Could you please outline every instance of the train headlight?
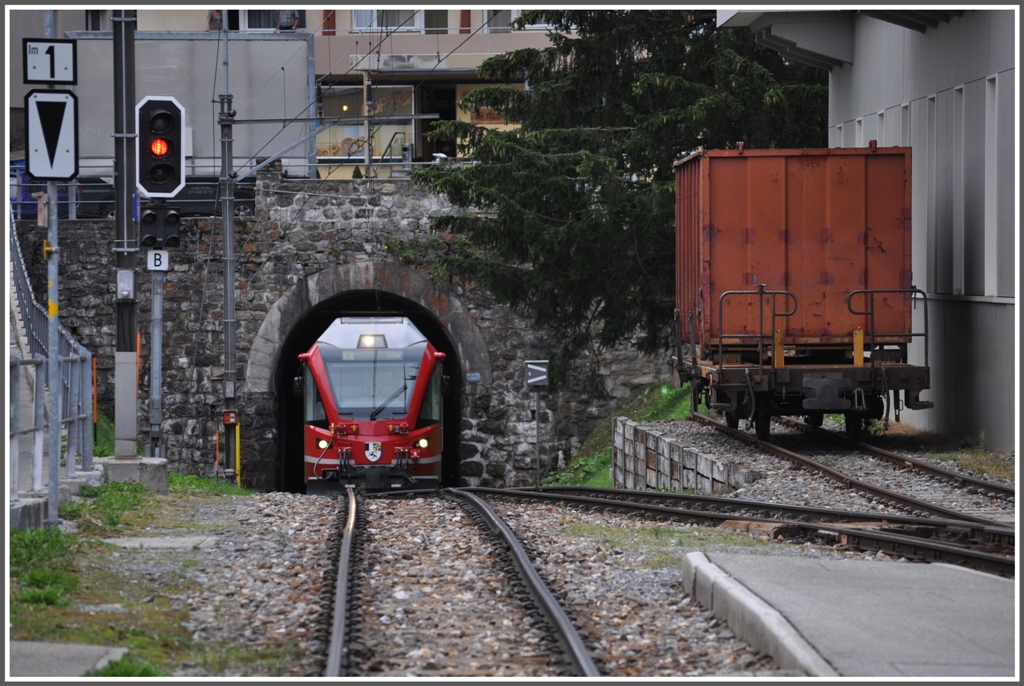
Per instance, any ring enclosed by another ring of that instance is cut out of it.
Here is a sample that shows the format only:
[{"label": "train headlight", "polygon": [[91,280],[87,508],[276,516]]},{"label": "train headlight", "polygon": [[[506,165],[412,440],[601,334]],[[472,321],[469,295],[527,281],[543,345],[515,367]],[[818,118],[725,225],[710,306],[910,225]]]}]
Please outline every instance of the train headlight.
[{"label": "train headlight", "polygon": [[317,447],[322,450],[326,449],[329,445],[329,441],[326,439],[321,438],[317,442]]},{"label": "train headlight", "polygon": [[386,337],[382,334],[361,334],[358,340],[357,347],[360,348],[387,348]]},{"label": "train headlight", "polygon": [[416,443],[417,446],[422,449],[426,449],[427,448],[429,444],[429,440],[426,438],[420,438]]}]

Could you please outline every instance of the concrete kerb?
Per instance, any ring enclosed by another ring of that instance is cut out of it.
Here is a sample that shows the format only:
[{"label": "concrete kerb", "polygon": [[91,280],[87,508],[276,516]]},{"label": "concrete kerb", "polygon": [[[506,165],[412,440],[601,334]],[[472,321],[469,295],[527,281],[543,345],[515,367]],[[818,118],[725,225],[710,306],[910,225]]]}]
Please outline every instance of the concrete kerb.
[{"label": "concrete kerb", "polygon": [[838,672],[814,649],[780,613],[713,563],[701,552],[692,552],[685,556],[683,562],[683,588],[702,606],[714,612],[717,617],[724,620],[737,637],[758,650],[771,656],[779,667],[785,669],[797,669],[810,676],[839,676]]}]

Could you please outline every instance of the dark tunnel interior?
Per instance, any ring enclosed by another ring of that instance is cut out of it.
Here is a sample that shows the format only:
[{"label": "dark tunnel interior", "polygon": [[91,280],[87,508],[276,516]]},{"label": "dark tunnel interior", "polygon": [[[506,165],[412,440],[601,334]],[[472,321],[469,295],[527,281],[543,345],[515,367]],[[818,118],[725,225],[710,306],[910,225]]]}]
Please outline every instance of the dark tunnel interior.
[{"label": "dark tunnel interior", "polygon": [[302,371],[298,355],[307,351],[321,334],[336,318],[346,316],[405,316],[423,333],[436,349],[446,354],[444,368],[451,381],[450,391],[444,398],[443,415],[442,486],[457,486],[459,482],[459,448],[461,424],[462,366],[457,354],[457,348],[443,325],[434,313],[399,295],[377,290],[360,290],[345,292],[318,304],[306,313],[288,335],[281,351],[275,377],[275,394],[280,444],[277,477],[277,490],[302,494],[305,489],[303,479],[302,404],[294,399],[291,380]]}]

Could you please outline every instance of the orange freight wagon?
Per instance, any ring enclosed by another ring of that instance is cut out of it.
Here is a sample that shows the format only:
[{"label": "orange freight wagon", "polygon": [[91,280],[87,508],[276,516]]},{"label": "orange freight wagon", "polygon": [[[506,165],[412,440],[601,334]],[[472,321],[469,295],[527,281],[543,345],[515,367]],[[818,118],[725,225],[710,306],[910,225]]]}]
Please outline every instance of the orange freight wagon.
[{"label": "orange freight wagon", "polygon": [[735,428],[740,418],[753,420],[760,438],[768,436],[771,415],[800,415],[819,425],[825,413],[844,413],[850,435],[858,436],[863,419],[889,416],[891,391],[898,419],[900,389],[905,391],[903,406],[918,410],[932,405],[919,399],[919,392],[929,386],[928,367],[908,363],[908,343],[926,333],[912,331],[912,308],[924,293],[913,287],[911,271],[911,149],[902,147],[880,148],[873,143],[867,148],[703,151],[676,162],[677,280],[677,325],[679,344],[674,364],[681,380],[694,380],[694,401],[703,395],[710,407],[725,411],[728,423]]}]

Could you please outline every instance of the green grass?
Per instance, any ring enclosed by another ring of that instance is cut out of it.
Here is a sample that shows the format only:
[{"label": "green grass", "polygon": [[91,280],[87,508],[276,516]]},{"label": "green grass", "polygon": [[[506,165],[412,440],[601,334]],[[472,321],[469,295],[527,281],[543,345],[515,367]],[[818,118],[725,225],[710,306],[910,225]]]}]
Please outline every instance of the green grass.
[{"label": "green grass", "polygon": [[67,597],[77,591],[78,581],[69,562],[75,545],[75,538],[55,528],[10,530],[10,575],[12,601],[16,604],[32,605],[63,606],[67,605]]},{"label": "green grass", "polygon": [[[608,417],[600,422],[566,467],[542,480],[542,485],[551,486],[613,487],[611,476],[613,417]],[[614,416],[624,416],[635,421],[644,422],[687,418],[690,413],[690,388],[688,384],[678,389],[666,384],[646,391],[617,412]]]},{"label": "green grass", "polygon": [[[753,537],[749,534],[722,528],[690,527],[666,525],[643,521],[630,520],[626,526],[597,525],[578,520],[573,516],[565,516],[560,523],[562,531],[573,537],[597,540],[600,544],[599,561],[607,561],[624,550],[640,554],[629,563],[637,567],[652,569],[681,569],[684,553],[695,550],[731,552],[757,550],[765,550],[775,544],[769,539]],[[619,564],[624,564],[621,558],[615,557]]]},{"label": "green grass", "polygon": [[[282,675],[293,665],[297,646],[230,645],[219,642],[194,642],[188,626],[188,608],[177,607],[173,599],[190,583],[189,572],[201,564],[198,551],[171,551],[176,571],[154,576],[126,571],[125,560],[130,554],[101,540],[111,536],[153,535],[158,531],[180,530],[190,532],[233,527],[231,519],[211,524],[196,524],[187,519],[185,503],[214,503],[220,499],[252,492],[233,483],[171,472],[167,495],[155,494],[134,483],[110,483],[81,489],[81,503],[61,503],[59,515],[76,523],[76,533],[67,533],[56,527],[10,531],[8,616],[10,639],[125,647],[131,655],[94,672],[89,676],[112,677],[168,676],[186,662],[196,665],[212,674],[243,673]],[[117,610],[100,609],[114,604]]]},{"label": "green grass", "polygon": [[229,481],[191,475],[178,474],[173,472],[169,474],[168,484],[169,492],[184,495],[197,495],[201,494],[214,495],[249,495],[254,492],[249,489],[240,487]]},{"label": "green grass", "polygon": [[149,492],[144,486],[133,482],[110,482],[97,486],[84,484],[80,487],[79,496],[83,498],[83,502],[68,502],[59,504],[58,513],[60,517],[79,522],[87,522],[115,529],[120,527],[128,514],[137,517],[145,513]]},{"label": "green grass", "polygon": [[95,426],[95,437],[93,449],[93,457],[108,457],[114,455],[114,447],[115,443],[114,432],[114,425],[111,419],[101,412],[98,412],[98,420]]},{"label": "green grass", "polygon": [[134,659],[127,654],[120,659],[109,663],[100,669],[89,670],[84,676],[103,677],[145,677],[172,676],[160,670],[146,661]]},{"label": "green grass", "polygon": [[[58,505],[58,517],[76,522],[82,533],[91,534],[127,528],[147,526],[154,516],[161,500],[140,484],[132,482],[108,482],[99,486],[83,485],[79,489],[80,502],[63,502]],[[170,472],[168,476],[168,499],[172,500],[179,497],[193,497],[252,494],[251,490],[239,487],[233,483],[211,478]]]}]

